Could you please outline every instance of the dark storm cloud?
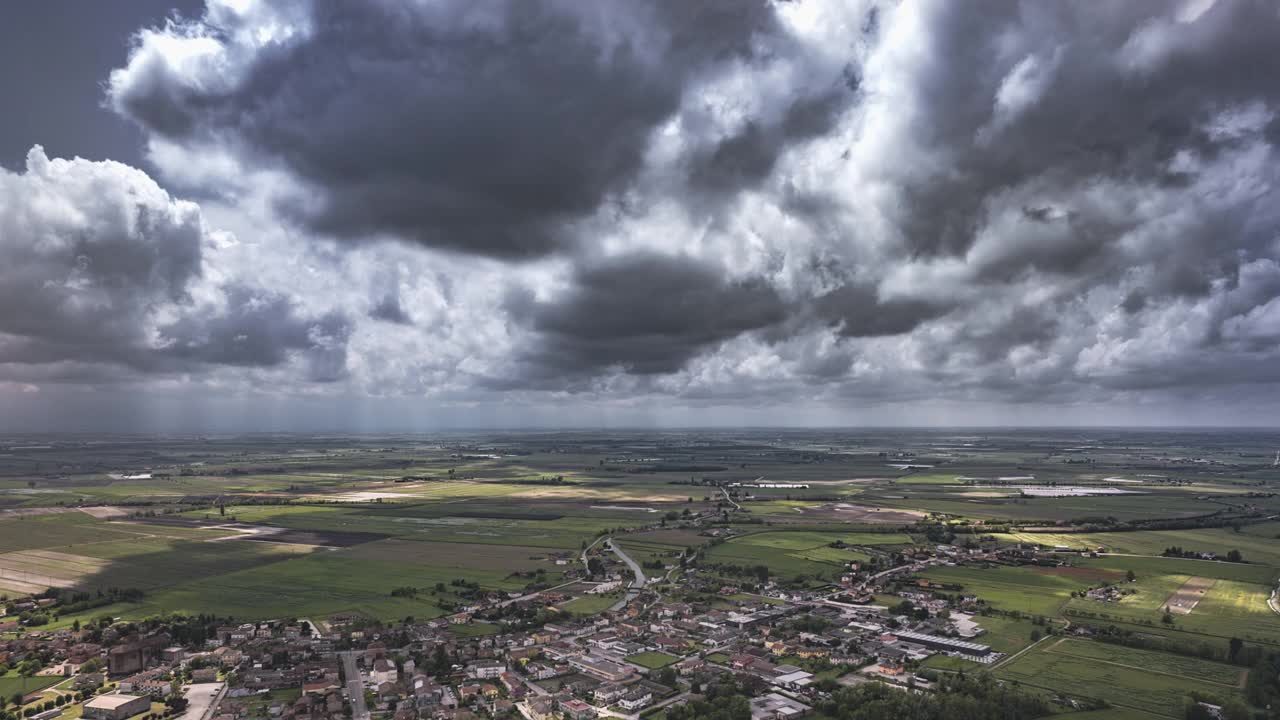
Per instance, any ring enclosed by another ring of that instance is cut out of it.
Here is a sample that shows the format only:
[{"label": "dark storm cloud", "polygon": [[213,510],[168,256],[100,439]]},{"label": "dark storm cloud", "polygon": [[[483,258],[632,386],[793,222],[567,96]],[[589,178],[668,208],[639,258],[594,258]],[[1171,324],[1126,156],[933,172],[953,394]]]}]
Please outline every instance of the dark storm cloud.
[{"label": "dark storm cloud", "polygon": [[881,299],[873,286],[851,283],[820,295],[813,301],[817,316],[836,327],[840,335],[847,337],[870,337],[896,335],[910,332],[923,323],[942,316],[950,309],[946,304],[931,301],[907,299]]},{"label": "dark storm cloud", "polygon": [[221,310],[184,317],[158,330],[165,355],[208,364],[253,367],[270,367],[285,363],[291,351],[300,351],[308,362],[308,380],[325,382],[340,379],[346,373],[346,345],[351,333],[351,324],[345,316],[334,312],[315,318],[302,315],[288,297],[270,291],[237,285],[224,288],[226,306]]},{"label": "dark storm cloud", "polygon": [[687,83],[710,63],[749,54],[753,35],[777,31],[770,7],[765,1],[536,3],[514,1],[481,5],[459,1],[424,8],[391,3],[322,0],[288,11],[305,18],[307,33],[259,48],[237,46],[234,12],[209,13],[200,31],[226,44],[229,57],[249,56],[242,71],[206,78],[186,76],[142,44],[126,70],[113,78],[114,105],[153,134],[175,142],[223,142],[245,157],[283,164],[314,191],[284,209],[316,230],[342,237],[360,238],[385,233],[441,248],[509,258],[537,256],[572,242],[562,224],[590,213],[637,172],[650,132],[676,109]]},{"label": "dark storm cloud", "polygon": [[369,313],[372,318],[395,324],[406,325],[414,324],[412,319],[403,308],[398,294],[386,294],[372,308]]},{"label": "dark storm cloud", "polygon": [[831,130],[839,115],[853,101],[853,89],[842,85],[813,96],[797,98],[776,123],[748,122],[742,130],[692,156],[689,171],[691,183],[697,188],[731,193],[750,186],[770,175],[781,153],[794,142],[821,136]]},{"label": "dark storm cloud", "polygon": [[545,380],[599,372],[611,367],[640,375],[676,372],[693,357],[733,337],[778,323],[786,317],[786,306],[774,288],[760,278],[728,280],[719,268],[688,258],[645,253],[620,257],[579,269],[569,290],[559,297],[539,302],[522,293],[507,300],[513,316],[538,335],[538,343],[524,356],[536,379]]},{"label": "dark storm cloud", "polygon": [[[333,313],[312,319],[299,313],[290,298],[237,283],[222,289],[218,303],[194,303],[190,291],[204,276],[204,250],[211,237],[197,205],[173,199],[143,172],[112,162],[50,160],[38,146],[29,152],[25,173],[0,172],[0,364],[68,364],[63,381],[76,380],[75,374],[102,379],[115,371],[88,368],[116,365],[138,373],[171,373],[213,366],[267,367],[281,364],[295,351],[306,357],[310,380],[326,381],[342,377],[351,327],[344,317]],[[156,329],[158,317],[177,318]]]},{"label": "dark storm cloud", "polygon": [[145,342],[144,321],[156,305],[184,302],[189,284],[200,275],[206,231],[196,206],[174,201],[142,172],[114,163],[50,160],[39,146],[29,151],[25,173],[0,172],[0,335],[0,360],[31,363],[71,360],[96,360],[146,364],[138,349]]},{"label": "dark storm cloud", "polygon": [[[1222,384],[1277,382],[1280,357],[1280,174],[1276,161],[1280,136],[1280,12],[1262,0],[1172,3],[910,2],[868,8],[842,1],[461,2],[212,1],[201,19],[141,33],[126,67],[111,75],[108,101],[145,132],[162,177],[208,201],[244,238],[223,244],[186,229],[170,197],[132,201],[89,187],[58,202],[10,204],[90,217],[93,233],[11,213],[15,227],[46,227],[63,242],[44,249],[28,232],[1,271],[0,365],[105,362],[139,373],[264,368],[371,394],[454,393],[468,402],[496,389],[591,393],[602,403],[649,395],[703,402],[806,398],[1072,402],[1127,392],[1209,390]],[[409,241],[331,243],[329,238]]]},{"label": "dark storm cloud", "polygon": [[1041,177],[1060,188],[1089,177],[1108,176],[1168,182],[1168,163],[1181,152],[1208,159],[1240,139],[1212,136],[1204,130],[1222,110],[1245,103],[1280,99],[1280,88],[1270,79],[1280,72],[1280,56],[1274,51],[1280,20],[1271,2],[1217,2],[1193,23],[1181,24],[1148,15],[1168,8],[1139,3],[1084,7],[1035,3],[991,3],[982,11],[950,3],[937,23],[915,97],[921,105],[918,132],[927,144],[951,159],[949,173],[906,182],[903,231],[914,250],[924,253],[962,253],[971,246],[989,202],[1004,188]]}]

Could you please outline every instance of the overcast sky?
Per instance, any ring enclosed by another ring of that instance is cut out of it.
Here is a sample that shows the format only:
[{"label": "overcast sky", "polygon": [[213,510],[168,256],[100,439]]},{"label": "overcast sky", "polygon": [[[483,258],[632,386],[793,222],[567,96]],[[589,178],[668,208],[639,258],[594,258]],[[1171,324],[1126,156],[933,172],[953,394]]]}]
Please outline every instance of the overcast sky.
[{"label": "overcast sky", "polygon": [[428,430],[443,427],[781,425],[1276,425],[1280,403],[1280,7],[1270,0],[1088,3],[817,0],[455,0],[135,0],[125,3],[49,0],[7,6],[0,29],[0,430]]}]

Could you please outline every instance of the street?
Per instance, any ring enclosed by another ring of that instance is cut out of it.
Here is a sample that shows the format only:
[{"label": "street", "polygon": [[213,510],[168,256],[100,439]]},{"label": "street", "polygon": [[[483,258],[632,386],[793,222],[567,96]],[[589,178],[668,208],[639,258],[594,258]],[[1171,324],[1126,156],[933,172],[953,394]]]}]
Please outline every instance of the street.
[{"label": "street", "polygon": [[357,652],[347,651],[339,654],[342,659],[343,670],[346,680],[345,684],[351,701],[353,720],[369,720],[370,716],[365,702],[364,691],[364,683],[357,665],[356,658]]}]

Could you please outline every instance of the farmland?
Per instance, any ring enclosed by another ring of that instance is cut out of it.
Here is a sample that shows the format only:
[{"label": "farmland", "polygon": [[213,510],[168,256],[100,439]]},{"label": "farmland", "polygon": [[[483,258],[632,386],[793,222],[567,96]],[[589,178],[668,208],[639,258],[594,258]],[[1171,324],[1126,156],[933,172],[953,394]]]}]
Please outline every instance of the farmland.
[{"label": "farmland", "polygon": [[998,676],[1027,685],[1070,695],[1084,693],[1104,700],[1117,707],[1153,712],[1166,717],[1181,717],[1187,691],[1195,691],[1214,698],[1237,697],[1243,684],[1244,673],[1240,668],[1163,653],[1138,650],[1073,639],[1060,639],[1046,642],[995,671]]},{"label": "farmland", "polygon": [[[985,673],[1050,692],[1107,700],[1113,716],[1177,715],[1188,691],[1238,697],[1243,668],[1191,657],[1056,635],[1072,628],[1104,628],[1226,656],[1232,637],[1254,647],[1280,650],[1280,617],[1266,603],[1280,575],[1280,469],[1271,467],[1272,436],[1184,433],[1057,434],[1045,431],[812,433],[728,431],[657,435],[634,432],[333,439],[301,437],[14,442],[0,456],[0,592],[20,596],[53,587],[88,592],[130,589],[129,598],[47,618],[54,629],[108,615],[130,621],[182,611],[248,620],[341,614],[388,622],[452,617],[481,598],[507,603],[536,592],[550,597],[545,615],[595,616],[626,599],[631,573],[599,540],[608,536],[650,576],[641,604],[678,600],[704,608],[785,607],[797,591],[822,599],[886,569],[907,570],[866,591],[872,603],[893,606],[918,594],[977,598],[968,608],[994,650],[1013,655],[1050,633],[1024,655],[994,667],[936,655],[927,667]],[[1031,497],[1017,487],[1130,490],[1124,495]],[[502,631],[501,617],[448,626],[457,637]],[[671,663],[674,656],[647,650],[627,659],[651,670]],[[1161,557],[1168,548],[1180,548],[1187,557]],[[1220,561],[1235,550],[1244,562]],[[1026,557],[997,555],[1015,547]],[[1110,595],[1085,595],[1108,585]]]}]

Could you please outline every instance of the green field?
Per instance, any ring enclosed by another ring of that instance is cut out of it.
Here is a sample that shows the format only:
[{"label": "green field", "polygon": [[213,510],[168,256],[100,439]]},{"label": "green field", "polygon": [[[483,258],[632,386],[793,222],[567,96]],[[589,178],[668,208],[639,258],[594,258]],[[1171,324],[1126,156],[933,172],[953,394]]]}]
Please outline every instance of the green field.
[{"label": "green field", "polygon": [[1231,550],[1239,550],[1248,563],[1280,568],[1280,543],[1273,538],[1222,528],[1211,529],[1127,532],[1093,533],[1036,533],[1022,532],[996,535],[997,539],[1009,542],[1020,542],[1052,546],[1062,545],[1074,549],[1089,549],[1104,548],[1111,553],[1160,556],[1166,548],[1175,546],[1197,551],[1216,552],[1222,558]]},{"label": "green field", "polygon": [[625,595],[621,592],[583,595],[557,606],[562,610],[570,612],[576,615],[594,615],[607,609]]},{"label": "green field", "polygon": [[663,668],[678,661],[680,658],[665,653],[649,651],[632,655],[626,657],[627,661],[651,670]]},{"label": "green field", "polygon": [[8,698],[17,693],[28,694],[36,692],[52,686],[65,679],[59,676],[39,676],[27,678],[19,677],[14,672],[0,677],[0,697]]},{"label": "green field", "polygon": [[997,677],[1064,694],[1102,699],[1117,707],[1152,712],[1168,717],[1181,718],[1188,692],[1197,691],[1212,697],[1225,698],[1239,695],[1245,671],[1237,667],[1174,655],[1102,644],[1084,640],[1066,638],[1045,642],[995,671]]},{"label": "green field", "polygon": [[1073,591],[1085,587],[1088,583],[1072,578],[1023,567],[1000,567],[987,568],[967,567],[932,567],[920,575],[935,582],[960,585],[965,593],[973,594],[997,609],[1046,616],[1055,616]]}]

